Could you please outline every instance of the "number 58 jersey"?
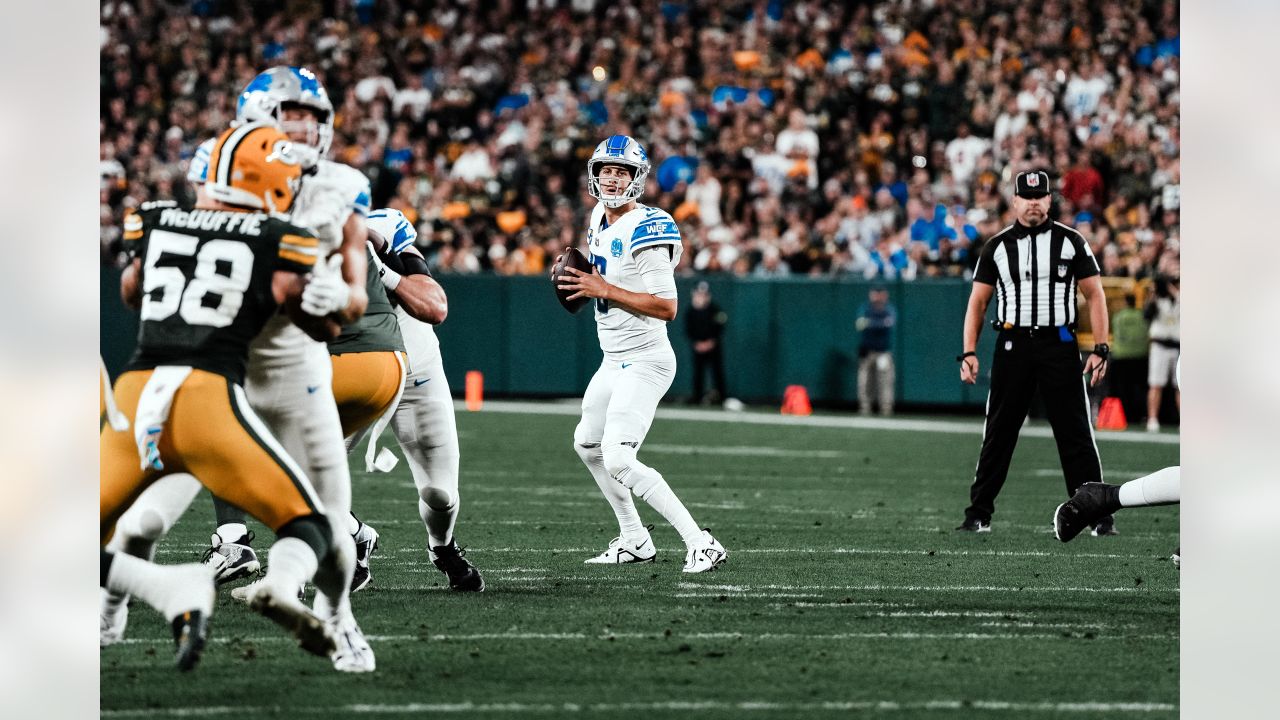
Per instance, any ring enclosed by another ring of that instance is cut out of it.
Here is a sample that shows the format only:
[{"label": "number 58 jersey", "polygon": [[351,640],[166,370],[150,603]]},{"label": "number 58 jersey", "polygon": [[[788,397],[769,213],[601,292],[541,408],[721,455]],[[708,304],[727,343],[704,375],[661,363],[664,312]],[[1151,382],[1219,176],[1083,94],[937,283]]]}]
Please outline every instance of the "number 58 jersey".
[{"label": "number 58 jersey", "polygon": [[140,325],[137,349],[127,369],[149,369],[161,365],[182,365],[217,373],[243,385],[249,345],[279,309],[272,291],[273,274],[279,269],[305,275],[315,266],[319,253],[319,241],[310,231],[263,213],[143,205],[142,211],[125,219],[124,240],[142,262]]}]

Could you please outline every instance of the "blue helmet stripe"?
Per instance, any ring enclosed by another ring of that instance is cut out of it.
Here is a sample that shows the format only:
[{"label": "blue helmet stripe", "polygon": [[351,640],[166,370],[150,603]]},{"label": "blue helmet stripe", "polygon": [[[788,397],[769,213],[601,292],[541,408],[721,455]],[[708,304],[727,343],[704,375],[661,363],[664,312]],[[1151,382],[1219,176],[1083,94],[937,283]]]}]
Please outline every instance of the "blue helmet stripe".
[{"label": "blue helmet stripe", "polygon": [[629,137],[620,135],[609,136],[606,142],[606,152],[611,155],[621,156],[626,147]]}]

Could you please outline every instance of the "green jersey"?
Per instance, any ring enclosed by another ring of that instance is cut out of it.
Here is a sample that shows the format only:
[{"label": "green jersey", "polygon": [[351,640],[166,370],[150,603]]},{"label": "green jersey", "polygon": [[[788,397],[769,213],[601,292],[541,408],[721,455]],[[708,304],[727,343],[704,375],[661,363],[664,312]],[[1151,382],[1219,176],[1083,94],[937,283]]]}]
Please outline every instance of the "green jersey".
[{"label": "green jersey", "polygon": [[184,208],[169,204],[148,204],[125,220],[124,239],[131,252],[142,260],[140,326],[136,352],[126,368],[130,370],[149,369],[162,365],[190,366],[225,376],[237,383],[243,383],[249,345],[279,308],[272,291],[273,275],[279,269],[305,275],[315,266],[320,244],[312,232],[265,213]]},{"label": "green jersey", "polygon": [[350,353],[398,351],[403,352],[405,348],[395,312],[379,274],[371,253],[367,251],[369,255],[366,283],[368,305],[364,315],[354,323],[344,327],[339,337],[328,343],[330,354],[337,355]]}]

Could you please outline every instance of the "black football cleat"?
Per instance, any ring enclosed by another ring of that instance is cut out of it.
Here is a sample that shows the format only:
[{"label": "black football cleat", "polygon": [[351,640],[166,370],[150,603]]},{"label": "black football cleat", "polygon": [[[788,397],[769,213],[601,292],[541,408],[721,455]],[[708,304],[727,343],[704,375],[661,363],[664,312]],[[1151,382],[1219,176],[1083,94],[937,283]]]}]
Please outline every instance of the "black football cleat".
[{"label": "black football cleat", "polygon": [[955,529],[958,531],[963,531],[981,533],[987,533],[991,532],[991,524],[989,520],[983,520],[967,516],[963,523]]},{"label": "black football cleat", "polygon": [[1097,521],[1092,530],[1092,536],[1096,537],[1111,536],[1119,535],[1113,515],[1107,515]]},{"label": "black football cleat", "polygon": [[173,619],[171,626],[176,646],[175,665],[179,670],[184,672],[192,670],[199,661],[206,643],[207,635],[207,623],[208,619],[205,613],[199,610],[191,610],[183,613]]},{"label": "black football cleat", "polygon": [[354,593],[367,587],[371,581],[370,557],[380,546],[378,533],[370,526],[360,521],[359,529],[353,536],[356,550],[354,571],[349,592]]},{"label": "black football cleat", "polygon": [[455,538],[446,545],[432,548],[432,552],[436,557],[433,561],[434,565],[448,576],[451,590],[461,592],[480,592],[484,590],[485,584],[480,573],[465,557],[465,549],[459,547]]},{"label": "black football cleat", "polygon": [[1104,483],[1085,483],[1078,488],[1070,500],[1058,506],[1054,514],[1053,522],[1055,537],[1063,542],[1069,542],[1087,527],[1095,526],[1094,535],[1117,534],[1111,514],[1120,508],[1118,497],[1118,487]]}]

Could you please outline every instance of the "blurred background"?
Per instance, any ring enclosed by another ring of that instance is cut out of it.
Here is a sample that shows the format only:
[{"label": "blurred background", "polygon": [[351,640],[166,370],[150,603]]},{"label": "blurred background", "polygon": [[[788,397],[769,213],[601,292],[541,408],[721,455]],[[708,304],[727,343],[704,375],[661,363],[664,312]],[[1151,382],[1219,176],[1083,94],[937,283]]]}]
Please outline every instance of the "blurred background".
[{"label": "blurred background", "polygon": [[[669,331],[683,361],[671,398],[717,402],[726,394],[755,402],[776,402],[790,385],[803,384],[817,403],[850,408],[858,403],[858,365],[867,355],[862,315],[872,287],[886,286],[898,321],[887,339],[898,406],[972,410],[984,402],[986,386],[961,386],[955,368],[970,273],[983,241],[1009,223],[1009,182],[1021,169],[1047,168],[1056,186],[1054,218],[1083,232],[1102,266],[1112,310],[1142,313],[1143,328],[1166,323],[1180,275],[1179,5],[1167,0],[1017,2],[990,0],[847,3],[546,0],[475,2],[144,0],[102,3],[100,150],[103,349],[113,372],[129,354],[133,321],[113,298],[121,212],[149,199],[193,199],[183,175],[194,149],[233,119],[236,95],[261,69],[278,64],[306,65],[322,79],[338,111],[331,158],[363,170],[372,182],[375,205],[400,208],[418,226],[421,248],[452,299],[450,319],[439,328],[451,383],[459,389],[466,370],[484,371],[487,392],[505,395],[571,395],[582,390],[599,357],[588,312],[571,319],[556,307],[544,276],[560,247],[579,243],[593,199],[586,193],[585,162],[594,146],[608,134],[632,134],[645,145],[654,164],[642,202],[666,209],[679,221],[686,249],[680,268],[682,314]],[[722,346],[728,387],[695,394],[687,319],[693,285],[704,279],[724,317]],[[1135,371],[1104,393],[1122,397],[1131,422],[1146,416],[1146,373]],[[1129,361],[1145,363],[1147,338],[1130,322]],[[1177,404],[1163,397],[1160,417],[1177,422]]]}]

